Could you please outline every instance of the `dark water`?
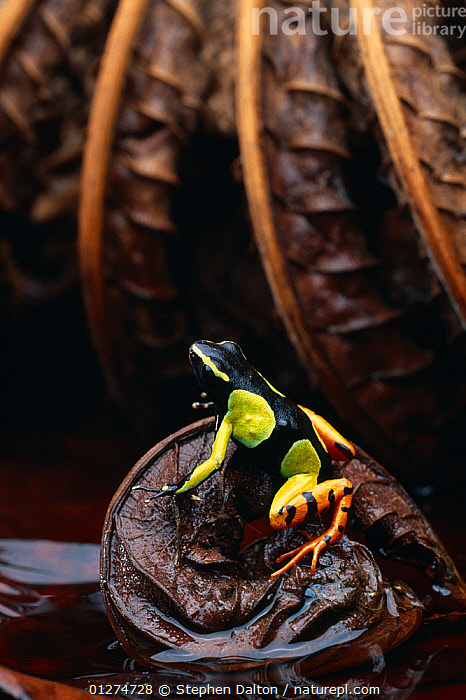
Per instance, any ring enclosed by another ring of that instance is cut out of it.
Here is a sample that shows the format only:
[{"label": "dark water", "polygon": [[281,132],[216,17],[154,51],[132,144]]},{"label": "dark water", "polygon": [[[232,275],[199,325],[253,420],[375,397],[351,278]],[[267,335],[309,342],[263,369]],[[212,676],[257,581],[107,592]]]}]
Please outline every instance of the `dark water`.
[{"label": "dark water", "polygon": [[0,663],[22,672],[68,683],[98,694],[114,694],[121,685],[120,696],[132,693],[133,697],[152,695],[158,698],[161,685],[170,686],[171,696],[200,695],[200,688],[204,687],[206,697],[220,692],[211,689],[219,688],[232,697],[330,697],[329,688],[341,688],[333,692],[333,697],[348,697],[358,691],[361,696],[375,697],[374,688],[380,688],[376,697],[432,700],[443,697],[453,700],[466,697],[466,619],[457,615],[439,617],[423,623],[418,631],[403,645],[384,656],[376,646],[371,651],[371,659],[363,665],[331,676],[307,677],[305,659],[279,664],[272,663],[253,669],[230,672],[218,672],[211,666],[200,664],[182,667],[164,666],[149,672],[138,666],[122,651],[108,622],[100,594],[98,579],[99,545],[22,540],[0,540]]}]

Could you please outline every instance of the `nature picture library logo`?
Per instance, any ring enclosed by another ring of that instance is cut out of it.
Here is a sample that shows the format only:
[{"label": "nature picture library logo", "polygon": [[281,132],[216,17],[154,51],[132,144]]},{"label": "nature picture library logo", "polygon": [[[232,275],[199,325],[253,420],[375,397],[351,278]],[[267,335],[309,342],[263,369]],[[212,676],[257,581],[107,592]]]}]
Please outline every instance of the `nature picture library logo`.
[{"label": "nature picture library logo", "polygon": [[327,7],[318,0],[314,0],[305,9],[299,6],[287,8],[280,12],[273,7],[252,8],[252,31],[256,36],[262,31],[274,36],[281,32],[287,35],[313,33],[317,35],[325,35],[332,33],[336,35],[355,34],[359,32],[370,34],[374,21],[378,21],[385,32],[394,36],[409,34],[429,36],[433,35],[457,37],[462,39],[466,32],[466,6],[445,6],[428,2],[422,2],[410,8],[409,13],[401,7],[394,5],[383,9],[379,7]]}]

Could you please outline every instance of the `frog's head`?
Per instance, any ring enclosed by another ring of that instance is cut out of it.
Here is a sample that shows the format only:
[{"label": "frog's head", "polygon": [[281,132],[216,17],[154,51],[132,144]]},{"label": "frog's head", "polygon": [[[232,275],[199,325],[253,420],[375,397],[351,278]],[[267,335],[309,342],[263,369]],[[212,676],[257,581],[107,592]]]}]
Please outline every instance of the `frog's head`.
[{"label": "frog's head", "polygon": [[232,341],[225,341],[218,343],[202,340],[193,343],[189,351],[189,358],[197,381],[203,391],[217,403],[227,398],[233,390],[238,387],[238,378],[242,376],[242,369],[247,362],[240,347]]}]

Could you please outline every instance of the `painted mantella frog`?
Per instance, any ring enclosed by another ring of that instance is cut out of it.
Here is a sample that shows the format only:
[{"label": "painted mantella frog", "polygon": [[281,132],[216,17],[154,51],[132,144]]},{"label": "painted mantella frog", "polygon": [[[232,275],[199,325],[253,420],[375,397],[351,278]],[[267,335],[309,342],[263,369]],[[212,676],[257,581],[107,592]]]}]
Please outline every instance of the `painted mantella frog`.
[{"label": "painted mantella frog", "polygon": [[333,518],[329,529],[318,537],[312,539],[303,532],[308,541],[298,548],[279,557],[277,562],[290,558],[287,564],[271,575],[277,576],[288,570],[303,557],[312,553],[312,573],[314,573],[320,552],[330,545],[339,541],[344,533],[353,492],[352,483],[345,478],[324,480],[329,471],[331,458],[346,461],[354,457],[354,447],[325,420],[308,409],[295,404],[276,389],[248,362],[239,346],[231,341],[220,342],[200,341],[192,345],[189,352],[190,361],[201,389],[214,400],[217,412],[217,430],[210,457],[196,467],[179,484],[165,485],[156,495],[182,494],[196,487],[222,467],[229,440],[255,451],[269,473],[281,475],[285,481],[276,494],[270,508],[269,517],[272,528],[279,530],[300,524],[333,506]]}]

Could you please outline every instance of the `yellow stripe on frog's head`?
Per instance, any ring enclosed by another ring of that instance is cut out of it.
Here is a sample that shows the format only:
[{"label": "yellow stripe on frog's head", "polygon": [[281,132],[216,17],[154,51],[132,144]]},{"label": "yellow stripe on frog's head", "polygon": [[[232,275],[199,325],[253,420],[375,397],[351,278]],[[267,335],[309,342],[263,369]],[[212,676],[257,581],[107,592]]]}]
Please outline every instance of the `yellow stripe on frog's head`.
[{"label": "yellow stripe on frog's head", "polygon": [[227,382],[231,381],[230,380],[229,376],[224,372],[221,371],[208,356],[203,353],[198,346],[194,343],[191,347],[192,351],[199,357],[205,365],[209,366],[213,372],[215,376]]}]

